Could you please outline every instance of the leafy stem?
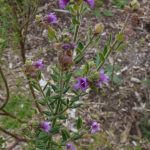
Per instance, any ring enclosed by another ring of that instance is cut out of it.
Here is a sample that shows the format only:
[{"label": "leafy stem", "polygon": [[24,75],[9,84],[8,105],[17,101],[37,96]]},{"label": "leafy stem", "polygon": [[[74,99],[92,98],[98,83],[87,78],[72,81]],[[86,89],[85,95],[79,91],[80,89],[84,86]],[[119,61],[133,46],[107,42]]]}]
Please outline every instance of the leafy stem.
[{"label": "leafy stem", "polygon": [[77,24],[75,27],[74,40],[73,39],[74,43],[76,42],[79,29],[80,24]]},{"label": "leafy stem", "polygon": [[100,68],[104,65],[105,61],[113,50],[114,50],[115,45],[117,44],[117,40],[115,38],[115,40],[110,47],[104,58],[104,61],[101,62],[97,68],[97,70],[98,72]]},{"label": "leafy stem", "polygon": [[[62,98],[63,86],[63,72],[61,69],[60,73],[60,77],[59,88],[59,99],[57,100],[57,104],[55,112],[56,117],[58,115],[61,103]],[[54,126],[56,122],[56,120],[58,119],[54,118],[52,126]]]},{"label": "leafy stem", "polygon": [[81,5],[80,10],[77,11],[77,16],[76,17],[78,24],[75,25],[75,29],[73,41],[74,41],[74,44],[77,40],[77,38],[80,26],[81,20],[81,15],[83,7],[83,5]]},{"label": "leafy stem", "polygon": [[74,60],[76,62],[74,63],[79,63],[82,59],[84,56],[86,50],[90,45],[92,43],[95,36],[93,35],[83,49],[81,53],[76,56]]},{"label": "leafy stem", "polygon": [[48,104],[46,98],[46,97],[42,88],[38,81],[36,81],[37,85],[38,85],[39,89],[43,96],[46,101],[47,105],[52,113],[53,113],[53,109],[52,109],[51,105]]}]

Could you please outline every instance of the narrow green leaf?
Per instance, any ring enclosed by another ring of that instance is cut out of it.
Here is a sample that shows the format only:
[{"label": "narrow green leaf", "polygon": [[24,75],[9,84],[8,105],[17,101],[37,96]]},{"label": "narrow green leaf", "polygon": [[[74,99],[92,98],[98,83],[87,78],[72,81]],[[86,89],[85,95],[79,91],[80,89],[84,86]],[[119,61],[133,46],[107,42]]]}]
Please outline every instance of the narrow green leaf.
[{"label": "narrow green leaf", "polygon": [[69,137],[70,139],[70,135],[68,131],[64,129],[61,131],[61,132],[63,140],[63,141],[67,141],[68,139]]},{"label": "narrow green leaf", "polygon": [[51,86],[54,92],[55,90],[55,92],[58,91],[58,86],[51,84]]},{"label": "narrow green leaf", "polygon": [[117,41],[122,42],[125,40],[124,34],[122,33],[118,33],[116,36]]},{"label": "narrow green leaf", "polygon": [[51,75],[51,79],[52,77],[53,81],[58,82],[58,79],[56,75],[52,74]]},{"label": "narrow green leaf", "polygon": [[52,40],[56,37],[56,32],[50,25],[48,28],[48,37],[51,41]]},{"label": "narrow green leaf", "polygon": [[105,56],[107,54],[108,50],[108,46],[106,45],[105,44],[103,52],[103,56]]},{"label": "narrow green leaf", "polygon": [[43,111],[44,114],[48,116],[52,116],[53,114],[51,112],[47,111]]},{"label": "narrow green leaf", "polygon": [[70,88],[71,87],[66,87],[63,92],[63,94],[67,93]]},{"label": "narrow green leaf", "polygon": [[76,50],[77,53],[82,53],[83,47],[84,49],[84,44],[81,42],[79,42],[77,47]]},{"label": "narrow green leaf", "polygon": [[46,97],[47,97],[51,95],[51,88],[49,86],[46,92]]},{"label": "narrow green leaf", "polygon": [[76,124],[78,130],[81,128],[83,123],[81,117],[79,117]]}]

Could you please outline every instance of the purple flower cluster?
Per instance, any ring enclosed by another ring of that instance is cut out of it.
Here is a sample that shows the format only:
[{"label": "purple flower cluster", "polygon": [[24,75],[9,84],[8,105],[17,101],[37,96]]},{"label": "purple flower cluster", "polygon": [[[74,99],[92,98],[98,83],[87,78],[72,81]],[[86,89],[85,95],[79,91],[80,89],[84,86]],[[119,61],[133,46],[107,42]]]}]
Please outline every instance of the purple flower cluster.
[{"label": "purple flower cluster", "polygon": [[59,8],[61,9],[65,9],[68,4],[70,1],[71,0],[59,0],[58,5],[59,3]]},{"label": "purple flower cluster", "polygon": [[47,121],[45,121],[40,124],[40,128],[45,132],[48,133],[51,129],[51,123]]},{"label": "purple flower cluster", "polygon": [[89,85],[88,80],[87,78],[77,78],[77,82],[74,86],[75,91],[76,90],[81,89],[79,90],[86,91],[84,90],[88,89]]},{"label": "purple flower cluster", "polygon": [[109,77],[104,73],[104,69],[101,69],[100,72],[100,76],[99,80],[97,84],[97,86],[101,88],[103,84],[104,84],[108,85],[109,79]]},{"label": "purple flower cluster", "polygon": [[[79,90],[85,91],[89,88],[90,84],[90,81],[89,83],[88,78],[84,77],[79,77],[77,78],[77,82],[74,86],[75,91],[76,90],[81,89]],[[106,84],[107,85],[109,81],[109,77],[105,74],[103,69],[101,69],[100,72],[99,80],[97,81],[95,86],[98,87],[100,87],[101,88],[103,84]]]},{"label": "purple flower cluster", "polygon": [[84,0],[92,9],[94,7],[95,1],[93,0]]},{"label": "purple flower cluster", "polygon": [[[70,0],[59,0],[58,5],[59,3],[59,8],[61,9],[65,9],[68,4],[69,4]],[[94,0],[84,0],[92,9],[94,6],[94,2],[95,4]]]},{"label": "purple flower cluster", "polygon": [[67,143],[66,148],[66,150],[76,150],[75,146],[71,143]]},{"label": "purple flower cluster", "polygon": [[75,48],[75,44],[71,43],[66,43],[62,45],[62,49],[65,50],[73,50]]},{"label": "purple flower cluster", "polygon": [[93,134],[94,134],[100,131],[101,129],[100,128],[100,124],[95,121],[94,120],[91,124],[90,128],[90,132]]},{"label": "purple flower cluster", "polygon": [[44,67],[43,61],[44,60],[40,59],[38,60],[32,64],[36,67],[34,68],[41,69]]},{"label": "purple flower cluster", "polygon": [[56,25],[58,21],[56,16],[55,13],[50,13],[44,17],[44,21],[51,25]]}]

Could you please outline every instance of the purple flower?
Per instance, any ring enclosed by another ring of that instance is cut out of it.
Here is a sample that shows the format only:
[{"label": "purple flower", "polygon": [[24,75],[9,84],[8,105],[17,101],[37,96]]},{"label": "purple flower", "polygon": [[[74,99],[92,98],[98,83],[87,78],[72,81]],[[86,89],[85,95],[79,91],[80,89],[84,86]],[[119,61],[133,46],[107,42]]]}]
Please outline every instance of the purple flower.
[{"label": "purple flower", "polygon": [[41,123],[40,126],[40,127],[43,131],[48,133],[51,129],[51,123],[47,121],[45,121]]},{"label": "purple flower", "polygon": [[62,48],[65,50],[73,50],[75,48],[75,44],[71,43],[66,43],[62,45]]},{"label": "purple flower", "polygon": [[93,8],[95,3],[94,0],[83,0],[92,8]]},{"label": "purple flower", "polygon": [[33,63],[33,64],[36,68],[41,69],[44,67],[43,61],[44,60],[40,59],[39,60]]},{"label": "purple flower", "polygon": [[83,91],[84,91],[89,87],[88,80],[87,78],[77,78],[77,82],[74,86],[75,91],[76,90],[79,89]]},{"label": "purple flower", "polygon": [[94,120],[91,124],[90,132],[93,134],[98,133],[96,132],[100,131],[100,124],[95,121]]},{"label": "purple flower", "polygon": [[105,74],[103,69],[101,69],[100,72],[100,78],[97,84],[99,87],[102,87],[102,84],[106,84],[107,85],[109,81],[109,77]]},{"label": "purple flower", "polygon": [[67,143],[66,148],[68,150],[76,150],[75,146],[71,143]]},{"label": "purple flower", "polygon": [[53,25],[57,24],[58,21],[56,16],[55,13],[50,13],[44,18],[44,22],[45,21],[50,24]]},{"label": "purple flower", "polygon": [[71,0],[59,0],[58,5],[59,3],[59,8],[61,9],[65,9],[65,8],[68,4],[70,1]]}]

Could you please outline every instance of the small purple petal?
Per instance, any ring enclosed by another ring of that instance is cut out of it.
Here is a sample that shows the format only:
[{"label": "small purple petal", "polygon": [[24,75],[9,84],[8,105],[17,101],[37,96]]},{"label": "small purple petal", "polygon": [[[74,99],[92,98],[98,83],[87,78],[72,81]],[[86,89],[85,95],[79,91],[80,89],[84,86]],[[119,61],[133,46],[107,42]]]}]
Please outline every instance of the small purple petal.
[{"label": "small purple petal", "polygon": [[87,2],[88,5],[92,8],[93,8],[95,3],[94,0],[85,0],[83,1]]},{"label": "small purple petal", "polygon": [[33,64],[36,68],[41,69],[44,67],[43,60],[41,59],[33,63]]},{"label": "small purple petal", "polygon": [[46,17],[45,15],[44,21],[45,21],[50,24],[53,25],[57,24],[58,22],[57,18],[55,14],[56,13],[49,13]]},{"label": "small purple petal", "polygon": [[94,120],[91,124],[91,129],[90,130],[92,134],[94,134],[101,130],[100,128],[100,124],[95,121]]},{"label": "small purple petal", "polygon": [[68,150],[76,150],[75,146],[71,143],[67,143],[66,148]]},{"label": "small purple petal", "polygon": [[109,77],[105,74],[103,69],[101,69],[100,72],[100,77],[98,83],[97,81],[97,86],[102,87],[103,84],[106,84],[107,85],[109,81]]},{"label": "small purple petal", "polygon": [[59,0],[58,5],[59,3],[59,8],[61,9],[65,9],[68,4],[70,1],[71,0]]},{"label": "small purple petal", "polygon": [[63,44],[62,48],[65,50],[69,50],[70,48],[70,44]]},{"label": "small purple petal", "polygon": [[75,44],[71,43],[66,43],[62,45],[62,48],[65,50],[73,50],[75,48]]},{"label": "small purple petal", "polygon": [[44,131],[48,133],[51,129],[51,123],[47,121],[45,121],[40,124],[40,128]]},{"label": "small purple petal", "polygon": [[79,89],[83,91],[86,91],[84,90],[88,89],[89,85],[88,83],[88,79],[86,78],[77,78],[77,82],[74,86],[75,91],[76,90]]}]

